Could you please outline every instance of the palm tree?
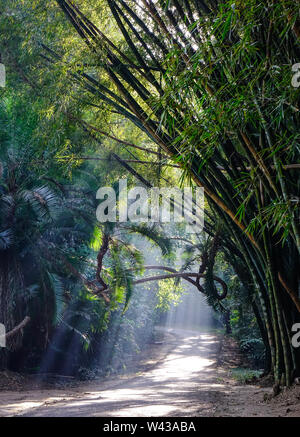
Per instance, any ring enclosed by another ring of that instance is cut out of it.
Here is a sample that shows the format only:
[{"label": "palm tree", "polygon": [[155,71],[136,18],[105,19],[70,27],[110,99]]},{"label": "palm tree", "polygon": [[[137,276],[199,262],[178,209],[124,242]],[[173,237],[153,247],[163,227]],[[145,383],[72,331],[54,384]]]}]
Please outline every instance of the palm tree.
[{"label": "palm tree", "polygon": [[[85,255],[74,256],[75,248],[89,241],[93,228],[87,218],[93,215],[94,209],[87,199],[67,197],[62,185],[39,179],[33,168],[34,159],[29,147],[20,150],[11,149],[2,154],[0,188],[0,320],[5,326],[7,332],[12,330],[26,317],[31,317],[32,329],[26,339],[30,344],[25,345],[28,351],[31,346],[42,350],[46,347],[52,327],[60,319],[69,296],[67,290],[72,288],[70,273],[67,262],[70,257],[73,266],[79,265]],[[22,346],[22,331],[18,330],[8,336],[7,349],[13,352]],[[2,349],[2,367],[7,356]]]}]

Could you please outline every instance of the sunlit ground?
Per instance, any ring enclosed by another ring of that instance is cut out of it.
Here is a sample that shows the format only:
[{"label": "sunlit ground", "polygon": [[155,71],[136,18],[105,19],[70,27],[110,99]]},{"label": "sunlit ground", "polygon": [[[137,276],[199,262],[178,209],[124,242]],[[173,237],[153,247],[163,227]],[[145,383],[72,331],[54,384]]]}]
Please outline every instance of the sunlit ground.
[{"label": "sunlit ground", "polygon": [[215,396],[222,386],[215,373],[215,362],[218,345],[217,337],[211,332],[211,312],[201,294],[190,289],[183,299],[182,303],[170,311],[165,319],[165,326],[160,328],[163,332],[168,332],[165,346],[169,351],[166,357],[151,370],[135,377],[127,378],[116,377],[110,380],[86,383],[78,388],[61,390],[38,390],[25,393],[20,391],[19,396],[10,392],[0,393],[0,415],[61,416],[151,416],[202,415],[214,408]]},{"label": "sunlit ground", "polygon": [[214,371],[214,355],[216,348],[216,338],[210,334],[201,334],[186,330],[171,330],[177,336],[174,340],[174,349],[168,354],[167,358],[150,371],[128,380],[116,380],[103,383],[95,382],[84,387],[81,391],[71,390],[59,392],[41,390],[37,392],[20,393],[20,398],[9,401],[12,394],[8,392],[0,394],[0,415],[12,415],[16,414],[38,416],[155,416],[178,415],[197,415],[200,410],[211,409],[213,400],[210,395],[222,385],[215,380]]},{"label": "sunlit ground", "polygon": [[178,307],[172,309],[165,320],[165,326],[159,329],[168,333],[165,347],[169,350],[168,354],[151,370],[134,377],[126,378],[116,377],[110,380],[88,382],[77,388],[61,390],[41,390],[17,393],[5,392],[0,393],[0,415],[53,416],[105,416],[109,417],[140,416],[190,416],[205,415],[206,411],[211,413],[215,403],[215,394],[225,387],[216,377],[215,364],[218,341],[215,335],[211,330],[211,312],[200,293],[190,291]]}]

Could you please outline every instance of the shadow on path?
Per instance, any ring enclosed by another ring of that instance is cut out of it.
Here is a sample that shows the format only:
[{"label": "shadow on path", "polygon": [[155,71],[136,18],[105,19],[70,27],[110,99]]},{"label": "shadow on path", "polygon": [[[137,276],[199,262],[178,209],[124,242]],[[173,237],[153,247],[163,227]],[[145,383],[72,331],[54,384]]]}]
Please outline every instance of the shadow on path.
[{"label": "shadow on path", "polygon": [[217,382],[215,365],[219,342],[216,335],[192,331],[171,329],[170,333],[175,334],[173,347],[169,354],[151,370],[128,380],[111,380],[104,383],[97,381],[76,389],[70,389],[63,392],[52,390],[32,392],[25,394],[19,393],[19,399],[14,398],[10,400],[8,392],[0,394],[0,415],[63,417],[70,416],[74,417],[79,416],[125,417],[132,416],[146,417],[153,416],[203,416],[212,415],[217,401],[222,394],[222,384]]}]

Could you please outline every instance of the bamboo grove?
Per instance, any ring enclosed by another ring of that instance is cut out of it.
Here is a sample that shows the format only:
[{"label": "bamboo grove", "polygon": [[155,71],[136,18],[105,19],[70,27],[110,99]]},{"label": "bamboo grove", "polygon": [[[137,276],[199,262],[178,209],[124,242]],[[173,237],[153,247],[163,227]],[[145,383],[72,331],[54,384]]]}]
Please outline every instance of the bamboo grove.
[{"label": "bamboo grove", "polygon": [[[249,0],[245,1],[193,0],[142,0],[138,1],[106,0],[101,3],[121,37],[114,42],[107,33],[101,19],[89,19],[90,7],[83,8],[80,1],[56,0],[75,32],[86,45],[93,67],[86,66],[70,67],[70,79],[101,101],[108,108],[131,121],[150,137],[158,146],[161,165],[179,165],[183,175],[195,184],[204,187],[207,201],[205,231],[213,237],[218,231],[220,247],[246,289],[265,344],[267,359],[266,369],[274,374],[276,384],[289,385],[300,371],[300,355],[291,345],[291,327],[299,318],[299,254],[300,246],[299,223],[299,140],[299,88],[291,86],[292,66],[300,60],[299,40],[300,34],[299,1]],[[49,47],[42,46],[42,56],[50,63],[60,62],[60,56]]]}]

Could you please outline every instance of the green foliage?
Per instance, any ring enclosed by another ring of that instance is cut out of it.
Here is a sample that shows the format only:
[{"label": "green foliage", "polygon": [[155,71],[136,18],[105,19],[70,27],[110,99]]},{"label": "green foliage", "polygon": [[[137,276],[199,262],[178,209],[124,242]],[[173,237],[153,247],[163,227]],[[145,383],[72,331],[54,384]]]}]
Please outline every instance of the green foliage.
[{"label": "green foliage", "polygon": [[[15,168],[12,156],[5,155],[1,188],[0,252],[12,253],[15,289],[31,290],[39,284],[41,304],[51,302],[51,321],[57,309],[54,295],[60,295],[58,283],[48,288],[49,274],[60,277],[67,292],[73,292],[80,304],[99,305],[99,297],[91,296],[86,285],[79,284],[82,275],[92,281],[96,266],[96,252],[102,236],[95,223],[93,194],[97,184],[114,185],[117,178],[130,175],[130,183],[143,180],[149,185],[192,183],[204,186],[207,193],[205,231],[210,237],[206,243],[210,244],[221,225],[221,249],[209,261],[205,276],[204,291],[210,305],[226,314],[230,311],[233,328],[246,349],[258,347],[260,337],[254,319],[255,315],[276,382],[284,375],[288,386],[291,375],[300,370],[295,353],[289,346],[288,331],[299,315],[286,290],[291,290],[296,297],[299,284],[299,178],[297,169],[288,167],[299,162],[299,88],[291,87],[291,66],[298,61],[299,15],[298,3],[291,0],[263,2],[259,0],[207,2],[155,2],[155,17],[147,1],[143,7],[134,1],[84,1],[58,0],[54,2],[21,0],[8,3],[2,0],[0,22],[2,38],[0,51],[8,72],[7,88],[1,90],[0,139],[6,152],[9,148],[18,152],[20,159]],[[134,293],[132,270],[143,273],[143,259],[130,240],[130,234],[137,233],[155,242],[165,255],[170,253],[169,239],[159,230],[148,227],[129,226],[120,239],[117,233],[120,229],[109,229],[113,247],[101,273],[111,288],[111,309],[128,305]],[[197,241],[188,244],[184,269],[200,263],[205,246]],[[213,274],[217,273],[231,286],[227,301],[219,304]],[[172,297],[170,281],[160,293],[162,307]],[[64,268],[63,257],[80,273],[76,277]],[[34,264],[28,271],[24,266],[31,256]],[[169,156],[182,173],[169,167]],[[30,155],[20,154],[25,146]]]},{"label": "green foliage", "polygon": [[172,243],[169,237],[165,234],[155,225],[146,225],[142,224],[138,225],[130,223],[129,231],[133,233],[137,233],[146,237],[150,241],[152,241],[155,245],[159,246],[162,252],[162,255],[171,255]]},{"label": "green foliage", "polygon": [[242,368],[236,368],[230,371],[233,378],[237,380],[238,383],[243,384],[249,383],[253,382],[258,379],[261,374],[261,372],[260,371],[256,371],[252,369]]},{"label": "green foliage", "polygon": [[183,291],[184,293],[184,288],[176,283],[173,279],[167,279],[162,281],[158,281],[158,284],[157,301],[158,299],[157,308],[163,311],[167,311],[173,306],[177,306],[181,302]]}]

